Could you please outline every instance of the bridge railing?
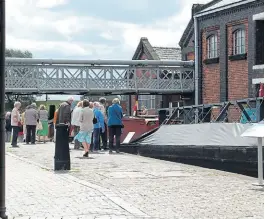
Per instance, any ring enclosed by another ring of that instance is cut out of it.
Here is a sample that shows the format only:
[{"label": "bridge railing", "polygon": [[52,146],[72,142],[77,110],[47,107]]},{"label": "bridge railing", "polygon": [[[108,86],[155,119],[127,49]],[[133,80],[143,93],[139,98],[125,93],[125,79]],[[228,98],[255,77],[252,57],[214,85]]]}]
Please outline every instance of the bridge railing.
[{"label": "bridge railing", "polygon": [[26,93],[32,92],[41,93],[60,93],[64,92],[85,93],[96,93],[100,92],[113,93],[152,93],[156,94],[192,92],[194,89],[194,79],[193,62],[167,61],[161,61],[133,60],[129,61],[117,60],[60,60],[38,59],[6,59],[6,92],[13,93],[19,92]]},{"label": "bridge railing", "polygon": [[[214,123],[218,122],[227,123],[256,123],[262,121],[264,118],[264,100],[263,96],[258,98],[251,98],[234,101],[229,101],[220,103],[212,104],[186,106],[182,107],[167,108],[159,109],[160,115],[164,116],[163,124],[184,124],[207,123]],[[170,112],[172,112],[170,116]]]}]

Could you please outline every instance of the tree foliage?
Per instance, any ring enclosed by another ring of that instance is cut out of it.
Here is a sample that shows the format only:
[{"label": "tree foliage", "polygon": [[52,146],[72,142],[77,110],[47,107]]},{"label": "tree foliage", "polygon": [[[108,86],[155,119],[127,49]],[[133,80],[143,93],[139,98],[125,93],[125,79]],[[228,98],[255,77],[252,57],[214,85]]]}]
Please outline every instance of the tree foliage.
[{"label": "tree foliage", "polygon": [[32,58],[33,56],[31,52],[26,50],[26,51],[11,49],[6,49],[5,54],[6,57],[15,58]]},{"label": "tree foliage", "polygon": [[[13,95],[7,94],[6,97],[6,109],[9,110],[13,108],[13,106],[14,102],[19,101],[22,103],[22,107],[27,105],[35,101],[35,99],[33,95]],[[32,58],[33,56],[31,52],[27,50],[25,51],[14,49],[6,49],[5,56],[11,58]],[[22,72],[19,73],[23,73],[23,70]]]}]

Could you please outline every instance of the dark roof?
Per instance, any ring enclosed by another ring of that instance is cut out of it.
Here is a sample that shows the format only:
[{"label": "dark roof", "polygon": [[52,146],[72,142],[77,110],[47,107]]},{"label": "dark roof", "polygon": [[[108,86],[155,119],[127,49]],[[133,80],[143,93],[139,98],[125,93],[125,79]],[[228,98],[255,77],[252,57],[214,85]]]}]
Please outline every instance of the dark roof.
[{"label": "dark roof", "polygon": [[193,29],[193,16],[194,14],[206,9],[207,8],[223,0],[213,0],[208,3],[204,4],[194,4],[192,8],[192,16],[186,28],[183,33],[181,38],[179,42],[179,46],[182,47],[186,39],[190,36],[191,36],[194,30]]},{"label": "dark roof", "polygon": [[181,60],[181,50],[180,48],[172,47],[153,47],[154,50],[158,56],[160,60]]},{"label": "dark roof", "polygon": [[132,58],[134,60],[138,60],[143,52],[147,57],[150,60],[181,60],[181,49],[177,47],[153,47],[150,43],[146,37],[142,37]]}]

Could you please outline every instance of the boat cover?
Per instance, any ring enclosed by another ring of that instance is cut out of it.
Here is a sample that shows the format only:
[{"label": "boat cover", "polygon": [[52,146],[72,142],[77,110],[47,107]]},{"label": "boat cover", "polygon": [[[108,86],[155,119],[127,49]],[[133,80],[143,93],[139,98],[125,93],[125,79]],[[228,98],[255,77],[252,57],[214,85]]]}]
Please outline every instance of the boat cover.
[{"label": "boat cover", "polygon": [[163,125],[154,133],[148,136],[141,141],[139,145],[172,145],[203,146],[257,146],[257,138],[240,137],[242,133],[252,126],[252,124],[228,123],[204,123],[202,124],[193,124],[171,125]]}]

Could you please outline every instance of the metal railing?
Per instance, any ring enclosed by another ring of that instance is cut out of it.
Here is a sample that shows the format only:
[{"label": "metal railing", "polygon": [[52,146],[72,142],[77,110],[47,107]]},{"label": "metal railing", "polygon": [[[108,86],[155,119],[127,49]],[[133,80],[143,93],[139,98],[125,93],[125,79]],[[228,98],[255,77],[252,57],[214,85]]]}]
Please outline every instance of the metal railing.
[{"label": "metal railing", "polygon": [[[159,114],[163,116],[164,120],[162,124],[185,124],[208,123],[218,122],[235,123],[256,123],[262,121],[264,118],[264,100],[263,96],[258,98],[250,98],[241,100],[233,101],[221,102],[223,103],[210,104],[186,106],[182,107],[166,108],[159,109]],[[173,112],[171,116],[169,116],[169,111],[172,110]]]},{"label": "metal railing", "polygon": [[6,93],[64,93],[87,94],[121,94],[131,94],[135,93],[140,94],[148,93],[157,94],[166,94],[192,92],[194,91],[194,63],[185,61],[128,60],[63,60],[41,59],[22,59],[10,58],[6,60]]}]

